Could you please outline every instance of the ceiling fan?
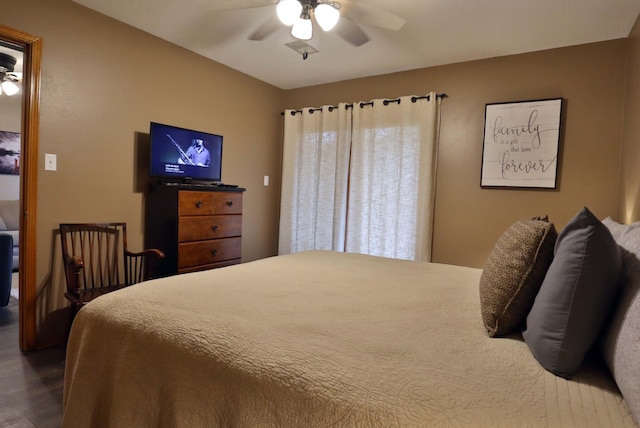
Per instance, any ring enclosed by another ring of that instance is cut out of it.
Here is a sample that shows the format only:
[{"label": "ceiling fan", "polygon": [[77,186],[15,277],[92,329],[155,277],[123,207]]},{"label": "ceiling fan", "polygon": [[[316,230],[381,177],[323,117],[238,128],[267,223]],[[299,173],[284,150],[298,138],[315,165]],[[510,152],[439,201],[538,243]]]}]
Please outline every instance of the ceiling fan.
[{"label": "ceiling fan", "polygon": [[[359,24],[371,26],[387,30],[396,31],[404,26],[406,20],[396,15],[369,4],[353,0],[220,0],[213,7],[218,10],[237,10],[259,8],[272,9],[263,23],[256,28],[248,37],[249,40],[259,41],[264,39],[285,25],[292,27],[291,34],[301,40],[309,40],[312,36],[313,29],[312,16],[320,27],[326,31],[334,30],[339,36],[354,46],[360,46],[368,42],[369,38]],[[327,25],[327,22],[336,26]]]},{"label": "ceiling fan", "polygon": [[9,96],[17,94],[20,89],[18,83],[21,77],[21,73],[15,73],[14,71],[17,60],[16,58],[10,55],[0,52],[0,94],[5,94]]}]

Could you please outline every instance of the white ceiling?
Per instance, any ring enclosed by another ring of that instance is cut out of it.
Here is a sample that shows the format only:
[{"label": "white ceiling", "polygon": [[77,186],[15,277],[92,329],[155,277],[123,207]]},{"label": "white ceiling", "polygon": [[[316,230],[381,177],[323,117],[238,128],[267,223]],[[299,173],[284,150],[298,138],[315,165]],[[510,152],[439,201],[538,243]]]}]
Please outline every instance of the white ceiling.
[{"label": "white ceiling", "polygon": [[303,61],[302,55],[284,44],[295,40],[284,25],[261,41],[248,40],[249,36],[264,23],[275,16],[275,0],[73,0],[80,4],[283,89],[289,89],[399,71],[615,39],[627,37],[640,13],[640,0],[341,0],[345,14],[355,4],[364,10],[389,12],[407,20],[399,31],[383,29],[370,25],[373,16],[351,15],[370,40],[358,48],[338,36],[335,31],[324,33],[314,22],[314,37],[307,43],[318,51]]}]

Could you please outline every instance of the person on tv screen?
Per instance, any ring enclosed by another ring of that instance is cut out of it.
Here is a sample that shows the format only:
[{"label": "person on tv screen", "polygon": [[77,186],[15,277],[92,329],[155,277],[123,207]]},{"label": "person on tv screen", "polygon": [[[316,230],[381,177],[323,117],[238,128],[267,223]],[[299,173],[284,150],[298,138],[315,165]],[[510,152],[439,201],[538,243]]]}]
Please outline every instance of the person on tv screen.
[{"label": "person on tv screen", "polygon": [[[204,146],[204,141],[199,138],[194,138],[191,145],[186,152],[186,156],[190,162],[188,161],[186,162],[194,165],[203,167],[207,167],[210,165],[211,161],[209,150]],[[178,163],[185,164],[185,161],[182,157],[178,158]]]}]

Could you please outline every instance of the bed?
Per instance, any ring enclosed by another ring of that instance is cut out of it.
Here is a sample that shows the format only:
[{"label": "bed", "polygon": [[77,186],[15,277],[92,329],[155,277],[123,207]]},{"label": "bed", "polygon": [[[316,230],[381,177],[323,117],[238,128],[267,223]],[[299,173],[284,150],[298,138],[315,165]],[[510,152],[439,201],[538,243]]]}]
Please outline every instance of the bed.
[{"label": "bed", "polygon": [[69,337],[65,378],[63,427],[273,427],[552,426],[635,427],[636,423],[609,370],[598,358],[588,359],[571,381],[542,369],[518,332],[501,338],[489,338],[483,325],[478,290],[482,269],[325,251],[306,251],[228,267],[149,281],[101,297],[80,310]]}]

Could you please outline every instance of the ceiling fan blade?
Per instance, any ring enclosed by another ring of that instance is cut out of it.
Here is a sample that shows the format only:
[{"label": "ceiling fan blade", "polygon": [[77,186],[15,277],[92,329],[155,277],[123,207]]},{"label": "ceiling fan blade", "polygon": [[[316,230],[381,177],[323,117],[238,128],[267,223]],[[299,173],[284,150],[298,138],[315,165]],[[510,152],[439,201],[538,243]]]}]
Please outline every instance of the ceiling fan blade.
[{"label": "ceiling fan blade", "polygon": [[388,30],[396,31],[401,29],[406,22],[406,20],[394,14],[368,4],[359,2],[351,1],[350,2],[344,1],[341,8],[341,13],[356,22]]},{"label": "ceiling fan blade", "polygon": [[215,1],[210,5],[213,10],[224,11],[258,8],[267,6],[271,6],[277,3],[279,0],[218,0],[220,1]]},{"label": "ceiling fan blade", "polygon": [[334,30],[338,35],[348,42],[357,47],[361,46],[368,42],[370,39],[358,25],[350,19],[344,16],[343,15],[334,29]]},{"label": "ceiling fan blade", "polygon": [[264,22],[249,35],[248,39],[255,41],[260,41],[264,39],[278,30],[278,29],[283,28],[283,23],[282,25],[275,15],[273,16],[264,21]]}]

